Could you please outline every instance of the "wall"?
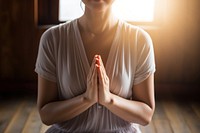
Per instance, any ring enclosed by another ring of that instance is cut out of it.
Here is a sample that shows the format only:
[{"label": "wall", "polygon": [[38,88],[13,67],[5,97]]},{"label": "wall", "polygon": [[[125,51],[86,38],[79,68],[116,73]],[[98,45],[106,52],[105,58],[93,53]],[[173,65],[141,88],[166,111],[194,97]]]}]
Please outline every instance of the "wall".
[{"label": "wall", "polygon": [[[200,17],[198,9],[200,6],[200,0],[167,0],[167,8],[164,20],[156,29],[149,29],[148,31],[151,35],[153,39],[156,57],[157,71],[155,75],[156,86],[156,90],[158,93],[175,94],[182,92],[194,94],[199,93],[200,75],[200,64],[199,60],[200,54],[200,36],[199,38],[200,30]],[[33,71],[37,53],[38,43],[40,36],[44,30],[39,28],[35,25],[34,4],[34,0],[0,0],[0,76],[1,90],[13,89],[18,88],[36,89],[36,75]]]},{"label": "wall", "polygon": [[37,46],[37,44],[35,44],[35,35],[36,31],[34,26],[33,7],[33,1],[21,0],[1,0],[0,3],[0,23],[1,27],[0,34],[0,44],[1,42],[0,49],[0,79],[3,80],[11,80],[26,81],[33,80],[33,75],[32,71],[35,58],[35,54]]},{"label": "wall", "polygon": [[34,1],[32,0],[29,1],[25,0],[0,0],[0,90],[12,90],[26,88],[28,89],[36,85],[31,84],[35,81],[35,76],[33,72],[35,59],[37,50],[36,37],[37,30],[34,26]]},{"label": "wall", "polygon": [[155,48],[157,56],[157,65],[159,73],[157,80],[158,82],[167,83],[199,83],[200,75],[200,64],[198,60],[200,56],[199,50],[200,46],[200,36],[199,38],[200,28],[199,24],[200,22],[200,16],[198,12],[198,7],[200,6],[200,2],[197,0],[171,0],[168,6],[168,13],[165,19],[165,23],[162,28],[158,31],[154,37],[155,43]]},{"label": "wall", "polygon": [[199,50],[200,50],[200,17],[199,12],[200,0],[168,0],[167,10],[166,11],[165,22],[160,26],[161,28],[157,30],[149,31],[153,38],[156,57],[157,70],[155,79],[157,84],[157,92],[165,94],[173,95],[178,95],[181,93],[185,95],[179,95],[185,97],[188,95],[196,95],[197,98],[200,93],[199,89],[200,87],[200,64],[199,60],[200,54]]}]

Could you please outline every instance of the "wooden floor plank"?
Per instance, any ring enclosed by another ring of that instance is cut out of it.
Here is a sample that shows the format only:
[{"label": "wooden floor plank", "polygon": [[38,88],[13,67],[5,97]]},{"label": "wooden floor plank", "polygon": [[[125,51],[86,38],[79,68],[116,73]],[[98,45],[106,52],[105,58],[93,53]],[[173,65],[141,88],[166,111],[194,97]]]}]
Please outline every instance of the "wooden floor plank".
[{"label": "wooden floor plank", "polygon": [[195,103],[197,102],[193,103],[190,104],[192,108],[198,117],[200,118],[200,103]]},{"label": "wooden floor plank", "polygon": [[153,124],[153,123],[152,121],[149,125],[145,126],[140,126],[140,128],[142,132],[143,133],[156,133],[155,128]]},{"label": "wooden floor plank", "polygon": [[162,107],[163,102],[162,104],[162,102],[157,102],[156,105],[156,109],[154,114],[153,121],[155,128],[156,133],[173,133],[172,128],[169,122],[169,121],[166,116],[165,112]]},{"label": "wooden floor plank", "polygon": [[168,118],[173,131],[173,132],[178,133],[191,133],[191,132],[184,119],[184,115],[183,117],[180,113],[180,111],[174,102],[165,102],[161,105],[163,105],[165,112],[165,113]]},{"label": "wooden floor plank", "polygon": [[4,132],[6,128],[9,124],[12,118],[15,113],[16,109],[17,109],[19,104],[20,104],[20,101],[19,100],[15,100],[9,101],[11,100],[6,100],[6,103],[4,100],[0,102],[0,133],[3,133]]},{"label": "wooden floor plank", "polygon": [[196,114],[191,107],[189,103],[184,103],[186,104],[177,104],[177,107],[178,105],[180,109],[182,114],[183,115],[186,122],[190,129],[192,133],[199,133],[200,131],[200,119]]},{"label": "wooden floor plank", "polygon": [[24,100],[18,108],[15,113],[15,114],[7,127],[5,131],[5,133],[21,133],[25,123],[28,117],[29,113],[30,113],[33,106],[33,103],[29,101],[25,100]]},{"label": "wooden floor plank", "polygon": [[32,111],[29,116],[26,123],[25,124],[24,129],[23,127],[22,133],[39,133],[41,129],[42,123],[39,116],[36,106],[35,105],[33,109],[32,110]]},{"label": "wooden floor plank", "polygon": [[43,124],[42,125],[40,132],[41,133],[45,133],[45,131],[51,126],[47,126]]},{"label": "wooden floor plank", "polygon": [[[154,115],[152,121],[149,125],[145,127],[141,126],[141,130],[145,133],[199,133],[200,129],[200,104],[192,102],[190,103],[181,104],[177,102],[167,101],[157,101],[156,103],[156,107]],[[36,107],[36,103],[34,98],[26,99],[21,98],[21,99],[12,100],[0,101],[0,133],[44,133],[50,126],[43,125],[41,121]]]}]

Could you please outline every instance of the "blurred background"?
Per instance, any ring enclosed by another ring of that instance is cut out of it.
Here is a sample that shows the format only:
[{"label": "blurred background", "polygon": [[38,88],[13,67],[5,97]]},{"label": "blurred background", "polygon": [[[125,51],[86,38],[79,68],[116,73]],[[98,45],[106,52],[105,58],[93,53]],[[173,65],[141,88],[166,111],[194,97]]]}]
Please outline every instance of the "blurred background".
[{"label": "blurred background", "polygon": [[[152,122],[146,127],[142,127],[143,133],[198,133],[200,130],[200,57],[200,16],[199,12],[200,0],[139,0],[123,0],[124,4],[118,3],[118,5],[127,5],[128,2],[135,2],[142,7],[136,10],[130,6],[124,11],[124,7],[120,7],[119,15],[126,16],[127,21],[132,24],[137,25],[145,29],[151,35],[154,45],[156,61],[155,86],[156,100],[156,110]],[[36,107],[37,89],[37,75],[34,71],[39,43],[40,38],[43,32],[52,26],[66,21],[80,15],[85,5],[80,4],[80,0],[0,0],[0,132],[11,133],[33,133],[44,132],[48,127],[42,124]],[[149,19],[139,18],[134,18],[145,14],[150,13]],[[74,15],[70,16],[73,11]],[[146,3],[150,1],[154,3]],[[117,7],[115,10],[119,11]],[[115,0],[119,2],[121,0]],[[148,11],[146,10],[148,6]]]},{"label": "blurred background", "polygon": [[[199,0],[155,0],[155,6],[154,21],[150,22],[130,22],[132,23],[141,26],[150,34],[153,39],[156,59],[156,68],[157,70],[155,75],[156,95],[157,98],[171,97],[189,99],[200,99],[200,60],[199,62],[200,54],[200,16],[199,12],[200,2]],[[11,0],[0,0],[0,95],[25,92],[26,93],[35,94],[37,90],[37,76],[34,70],[40,36],[46,29],[53,25],[60,23],[59,18],[60,11],[59,10],[59,1],[57,0]]]}]

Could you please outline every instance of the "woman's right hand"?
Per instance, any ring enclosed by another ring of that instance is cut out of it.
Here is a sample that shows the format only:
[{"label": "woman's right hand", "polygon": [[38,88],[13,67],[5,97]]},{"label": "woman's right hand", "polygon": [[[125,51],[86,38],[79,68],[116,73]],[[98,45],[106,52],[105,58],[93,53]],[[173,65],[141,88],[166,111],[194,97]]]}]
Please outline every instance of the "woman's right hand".
[{"label": "woman's right hand", "polygon": [[89,73],[87,77],[87,89],[84,95],[84,97],[88,100],[93,103],[97,103],[98,101],[98,88],[97,73],[96,66],[97,56],[95,56],[93,60],[92,64],[90,68]]}]

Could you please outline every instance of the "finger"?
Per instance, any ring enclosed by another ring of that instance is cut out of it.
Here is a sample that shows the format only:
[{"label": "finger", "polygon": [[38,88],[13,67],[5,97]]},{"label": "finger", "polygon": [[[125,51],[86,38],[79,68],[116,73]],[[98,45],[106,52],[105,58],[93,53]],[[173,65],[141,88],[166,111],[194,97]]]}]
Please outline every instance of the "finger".
[{"label": "finger", "polygon": [[97,70],[95,65],[93,71],[91,78],[92,80],[96,80],[97,78]]},{"label": "finger", "polygon": [[102,67],[105,72],[105,69],[103,61],[100,55],[98,57],[99,61],[99,65],[102,66]]},{"label": "finger", "polygon": [[97,63],[96,64],[100,66],[103,66],[104,68],[102,60],[100,56],[98,56],[97,59]]},{"label": "finger", "polygon": [[99,83],[102,84],[103,84],[104,80],[104,75],[102,69],[102,67],[97,65],[97,70],[99,79]]},{"label": "finger", "polygon": [[100,62],[99,58],[96,58],[96,65],[100,66]]},{"label": "finger", "polygon": [[90,80],[92,76],[92,75],[94,72],[95,65],[96,63],[96,59],[94,58],[91,66],[89,71],[88,78]]},{"label": "finger", "polygon": [[103,83],[106,83],[107,79],[108,78],[104,67],[102,67],[100,68],[101,72],[102,78]]},{"label": "finger", "polygon": [[101,68],[100,69],[102,73],[102,77],[106,80],[107,74],[105,68],[103,64],[103,62],[100,56],[98,58],[98,64]]},{"label": "finger", "polygon": [[99,55],[95,55],[94,58],[98,58]]},{"label": "finger", "polygon": [[97,71],[96,66],[97,58],[94,58],[94,62],[92,68],[93,66],[92,77],[90,78],[97,78]]}]

